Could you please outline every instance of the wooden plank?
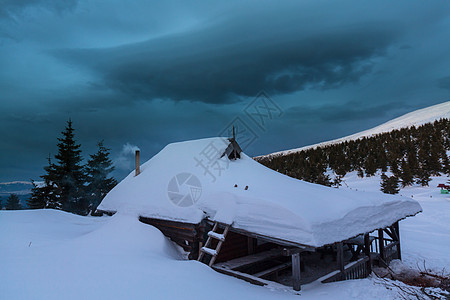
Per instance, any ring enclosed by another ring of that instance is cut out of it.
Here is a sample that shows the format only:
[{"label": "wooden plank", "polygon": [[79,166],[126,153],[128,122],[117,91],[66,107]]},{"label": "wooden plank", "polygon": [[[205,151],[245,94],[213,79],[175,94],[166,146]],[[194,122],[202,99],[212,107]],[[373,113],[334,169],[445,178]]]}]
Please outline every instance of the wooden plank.
[{"label": "wooden plank", "polygon": [[249,232],[245,230],[232,227],[230,231],[234,232],[250,237],[277,244],[282,246],[295,247],[302,248],[308,251],[314,252],[316,248],[314,247],[298,243],[292,242],[285,240],[277,238],[270,237],[265,235]]},{"label": "wooden plank", "polygon": [[233,270],[240,268],[248,267],[255,264],[265,261],[277,258],[282,256],[282,249],[278,248],[275,248],[270,250],[250,255],[238,258],[225,262],[216,264],[217,267]]},{"label": "wooden plank", "polygon": [[212,256],[216,256],[217,255],[217,251],[214,249],[209,248],[205,247],[203,247],[202,246],[201,251]]},{"label": "wooden plank", "polygon": [[344,243],[340,242],[336,244],[337,250],[337,264],[340,271],[343,272],[344,270],[344,261],[343,244]]},{"label": "wooden plank", "polygon": [[259,278],[267,276],[283,270],[291,266],[292,263],[291,262],[288,262],[281,264],[254,274],[252,275]]},{"label": "wooden plank", "polygon": [[365,269],[369,260],[368,256],[363,258],[345,265],[343,273],[339,270],[334,271],[326,275],[319,279],[322,283],[326,283],[345,280],[346,279],[357,279],[364,278],[368,276],[367,270]]},{"label": "wooden plank", "polygon": [[247,237],[247,242],[248,252],[249,256],[250,254],[254,254],[256,250],[257,243],[256,239],[255,239],[251,237]]},{"label": "wooden plank", "polygon": [[283,255],[286,256],[290,256],[294,254],[300,253],[306,251],[302,248],[283,248]]},{"label": "wooden plank", "polygon": [[400,233],[399,226],[399,222],[398,220],[395,224],[394,222],[394,228],[397,234],[398,242],[397,248],[398,254],[397,252],[398,256],[398,259],[402,260],[401,259],[401,250]]},{"label": "wooden plank", "polygon": [[391,232],[389,226],[388,228],[384,228],[384,232],[388,234],[388,235],[391,239],[395,240],[393,233]]},{"label": "wooden plank", "polygon": [[393,235],[392,238],[394,241],[398,241],[399,240],[399,236],[397,232],[396,225],[395,225],[396,223],[398,227],[398,222],[397,222],[395,223],[390,227],[392,235]]},{"label": "wooden plank", "polygon": [[252,275],[233,270],[223,268],[219,267],[215,264],[212,268],[217,271],[221,273],[235,277],[260,286],[264,286],[269,284],[271,283],[270,281],[259,278]]},{"label": "wooden plank", "polygon": [[187,232],[170,230],[166,228],[158,228],[164,235],[170,238],[174,238],[180,240],[186,240],[190,242],[192,242],[196,241],[196,234],[193,232]]},{"label": "wooden plank", "polygon": [[[393,259],[394,254],[398,253],[397,252],[397,248],[399,244],[399,242],[397,241],[395,241],[390,243],[386,246],[385,247],[385,251],[384,256],[385,254],[385,259],[384,259],[387,263]],[[393,249],[395,246],[395,250]]]},{"label": "wooden plank", "polygon": [[151,218],[140,216],[139,219],[142,222],[147,224],[154,225],[154,224],[163,226],[168,227],[172,227],[178,229],[195,230],[198,225],[199,224],[194,224],[182,222],[173,221],[158,219]]},{"label": "wooden plank", "polygon": [[383,229],[379,229],[378,231],[378,235],[379,249],[380,257],[383,261],[385,259],[384,252],[384,242],[383,233]]},{"label": "wooden plank", "polygon": [[[215,248],[216,253],[217,254],[213,256],[210,261],[209,264],[210,268],[213,265],[217,257],[218,252],[219,253],[222,246],[223,242],[224,241],[220,240],[217,245],[216,250]],[[227,234],[230,227],[231,226],[226,226],[224,232],[223,230],[223,235],[225,238]]]},{"label": "wooden plank", "polygon": [[293,285],[293,289],[296,291],[300,291],[301,289],[301,281],[300,262],[300,253],[296,253],[292,255],[292,273]]},{"label": "wooden plank", "polygon": [[225,242],[225,238],[224,234],[220,234],[216,232],[210,231],[208,232],[208,236],[216,239],[223,242],[224,240]]},{"label": "wooden plank", "polygon": [[365,254],[369,259],[369,268],[368,272],[370,273],[372,272],[371,265],[372,267],[372,262],[370,252],[371,240],[368,232],[364,236],[364,240]]}]

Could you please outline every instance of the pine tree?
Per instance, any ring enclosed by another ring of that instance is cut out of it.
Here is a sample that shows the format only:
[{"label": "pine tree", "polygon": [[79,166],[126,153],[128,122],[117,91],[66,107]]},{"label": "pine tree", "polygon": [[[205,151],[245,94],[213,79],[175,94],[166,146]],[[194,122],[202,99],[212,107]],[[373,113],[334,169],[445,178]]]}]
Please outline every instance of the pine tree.
[{"label": "pine tree", "polygon": [[430,174],[430,173],[427,169],[423,168],[419,168],[418,172],[418,176],[417,183],[421,184],[423,186],[428,186],[429,181],[431,181]]},{"label": "pine tree", "polygon": [[39,209],[43,208],[60,209],[62,208],[62,204],[59,200],[58,189],[55,182],[56,175],[55,172],[55,165],[51,162],[51,158],[49,154],[48,161],[48,166],[44,167],[46,174],[41,176],[40,177],[44,180],[43,184],[37,185],[33,180],[32,182],[33,186],[31,196],[27,202],[29,209]]},{"label": "pine tree", "polygon": [[55,176],[54,180],[58,189],[58,197],[63,210],[80,214],[87,214],[87,202],[84,193],[84,189],[85,175],[83,171],[83,166],[80,165],[82,159],[81,154],[80,145],[75,143],[74,135],[74,131],[71,120],[69,120],[65,129],[62,133],[62,138],[58,138],[58,154],[54,156],[57,160],[57,162],[54,166],[54,172]]},{"label": "pine tree", "polygon": [[42,209],[46,207],[46,203],[45,196],[43,192],[43,187],[39,187],[32,179],[32,192],[30,197],[27,201],[28,208],[31,209]]},{"label": "pine tree", "polygon": [[390,177],[383,173],[381,176],[382,181],[381,184],[381,190],[383,193],[390,194],[397,194],[399,191],[399,186],[398,188],[399,181],[397,177],[395,176],[390,176]]},{"label": "pine tree", "polygon": [[412,185],[414,181],[413,179],[413,175],[411,171],[408,163],[403,159],[401,165],[401,175],[402,185],[403,187]]},{"label": "pine tree", "polygon": [[49,154],[48,162],[48,166],[44,167],[44,169],[47,173],[40,177],[44,180],[44,184],[41,188],[42,195],[46,203],[45,208],[56,209],[62,210],[62,203],[60,197],[59,188],[56,183],[56,177],[57,177],[55,165],[53,164]]},{"label": "pine tree", "polygon": [[105,196],[118,182],[113,178],[107,176],[115,169],[109,156],[111,150],[103,146],[103,141],[98,143],[98,150],[96,154],[91,155],[86,167],[87,177],[87,196],[89,204],[89,211],[94,212],[101,201]]},{"label": "pine tree", "polygon": [[20,201],[19,197],[15,194],[10,194],[10,195],[7,199],[5,207],[6,210],[18,210],[22,209],[22,207],[19,201]]}]

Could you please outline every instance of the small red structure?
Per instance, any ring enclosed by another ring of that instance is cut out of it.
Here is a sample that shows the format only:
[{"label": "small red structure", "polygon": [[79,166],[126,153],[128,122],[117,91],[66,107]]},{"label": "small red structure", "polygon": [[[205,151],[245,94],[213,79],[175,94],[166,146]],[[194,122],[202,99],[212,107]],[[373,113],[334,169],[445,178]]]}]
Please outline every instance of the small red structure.
[{"label": "small red structure", "polygon": [[450,185],[442,184],[438,184],[438,186],[436,187],[443,189],[448,189],[446,190],[450,189]]}]

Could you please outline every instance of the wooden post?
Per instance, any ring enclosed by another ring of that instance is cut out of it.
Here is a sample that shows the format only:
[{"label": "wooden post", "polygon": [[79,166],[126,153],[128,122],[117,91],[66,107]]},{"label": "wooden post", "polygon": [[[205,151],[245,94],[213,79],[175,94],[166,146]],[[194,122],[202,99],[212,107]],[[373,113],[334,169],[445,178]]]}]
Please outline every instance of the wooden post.
[{"label": "wooden post", "polygon": [[380,257],[383,261],[385,260],[384,253],[384,244],[383,229],[379,229],[378,231],[379,243],[379,247]]},{"label": "wooden post", "polygon": [[135,176],[139,175],[140,173],[140,152],[141,151],[137,150],[135,152]]},{"label": "wooden post", "polygon": [[203,246],[203,242],[200,241],[198,244],[199,246],[197,260],[199,258],[202,252],[202,250],[201,250]]},{"label": "wooden post", "polygon": [[255,253],[256,252],[256,248],[257,244],[256,243],[256,239],[251,237],[247,237],[248,253],[250,255]]},{"label": "wooden post", "polygon": [[344,275],[344,259],[343,244],[344,243],[341,242],[337,243],[337,262],[342,278]]},{"label": "wooden post", "polygon": [[372,271],[372,261],[370,247],[371,246],[369,233],[366,233],[364,236],[364,241],[365,255],[368,256],[369,260],[369,268],[368,273],[370,274]]},{"label": "wooden post", "polygon": [[296,254],[292,254],[292,270],[293,284],[293,288],[295,291],[299,291],[301,290],[301,286],[300,282],[301,278],[300,265],[300,253],[294,253]]},{"label": "wooden post", "polygon": [[400,221],[398,221],[394,223],[393,228],[395,229],[398,240],[397,249],[398,260],[399,258],[401,261],[401,252],[400,239],[399,222]]}]

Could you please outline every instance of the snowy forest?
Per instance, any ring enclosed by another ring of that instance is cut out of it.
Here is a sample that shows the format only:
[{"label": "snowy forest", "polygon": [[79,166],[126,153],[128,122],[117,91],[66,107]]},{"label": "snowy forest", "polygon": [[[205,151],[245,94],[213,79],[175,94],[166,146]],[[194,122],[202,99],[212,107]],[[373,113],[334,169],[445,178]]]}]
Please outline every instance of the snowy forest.
[{"label": "snowy forest", "polygon": [[397,193],[401,187],[417,184],[427,186],[430,180],[430,176],[442,174],[450,174],[450,167],[448,155],[450,148],[450,119],[441,119],[434,122],[415,127],[404,128],[356,140],[348,141],[323,147],[313,148],[285,155],[258,157],[257,161],[272,169],[292,177],[314,183],[330,186],[338,186],[345,175],[350,172],[357,171],[359,177],[367,177],[374,176],[378,170],[382,172],[380,187],[383,192],[393,194]]}]

